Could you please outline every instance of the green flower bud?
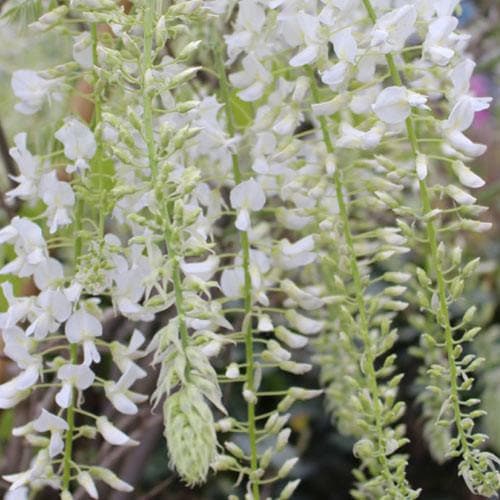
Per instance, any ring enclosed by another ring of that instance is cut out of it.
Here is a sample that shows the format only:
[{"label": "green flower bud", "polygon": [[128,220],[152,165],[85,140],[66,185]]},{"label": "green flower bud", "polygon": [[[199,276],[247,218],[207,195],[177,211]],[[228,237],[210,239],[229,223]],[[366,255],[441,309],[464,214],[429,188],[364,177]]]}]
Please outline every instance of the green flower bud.
[{"label": "green flower bud", "polygon": [[170,456],[170,466],[175,468],[184,481],[190,486],[205,482],[210,467],[216,459],[216,439],[215,426],[212,413],[208,405],[195,387],[188,385],[169,397],[165,402],[163,407],[165,428],[164,434],[166,439]]}]

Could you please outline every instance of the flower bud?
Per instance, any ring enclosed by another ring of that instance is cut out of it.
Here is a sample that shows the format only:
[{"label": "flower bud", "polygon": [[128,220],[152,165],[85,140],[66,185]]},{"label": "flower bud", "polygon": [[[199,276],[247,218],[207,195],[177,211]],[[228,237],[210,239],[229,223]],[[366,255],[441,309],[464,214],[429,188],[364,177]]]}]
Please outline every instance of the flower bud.
[{"label": "flower bud", "polygon": [[167,397],[163,408],[164,412],[165,434],[169,450],[171,466],[175,467],[179,474],[189,486],[205,482],[210,467],[216,456],[216,435],[212,412],[203,397],[194,386],[182,387],[177,393]]},{"label": "flower bud", "polygon": [[279,500],[287,500],[292,497],[293,494],[300,483],[302,481],[299,479],[296,480],[288,482],[284,489],[280,492]]},{"label": "flower bud", "polygon": [[277,476],[282,479],[286,477],[299,460],[298,457],[294,457],[285,461],[285,462],[279,470]]}]

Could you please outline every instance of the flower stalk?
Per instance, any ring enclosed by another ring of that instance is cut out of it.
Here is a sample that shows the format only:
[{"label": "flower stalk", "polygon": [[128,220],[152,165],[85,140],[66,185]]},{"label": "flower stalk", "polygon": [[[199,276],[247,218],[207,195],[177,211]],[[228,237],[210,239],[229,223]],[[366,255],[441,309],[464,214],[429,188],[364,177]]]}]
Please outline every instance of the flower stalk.
[{"label": "flower stalk", "polygon": [[[244,306],[244,318],[243,323],[246,367],[245,374],[245,384],[252,392],[254,387],[254,346],[252,326],[252,282],[250,272],[250,245],[247,231],[240,231],[240,244],[243,256],[244,288],[243,294]],[[227,130],[230,137],[234,138],[236,133],[228,81],[224,63],[223,49],[220,43],[214,50],[216,68],[219,80],[221,99],[224,105]],[[254,500],[259,500],[260,496],[259,480],[255,477],[258,466],[257,455],[257,444],[256,421],[255,404],[254,400],[248,400],[247,405],[248,434],[250,449],[250,471],[249,478]],[[239,184],[243,181],[239,163],[239,157],[236,152],[231,155],[232,170],[235,183]]]}]

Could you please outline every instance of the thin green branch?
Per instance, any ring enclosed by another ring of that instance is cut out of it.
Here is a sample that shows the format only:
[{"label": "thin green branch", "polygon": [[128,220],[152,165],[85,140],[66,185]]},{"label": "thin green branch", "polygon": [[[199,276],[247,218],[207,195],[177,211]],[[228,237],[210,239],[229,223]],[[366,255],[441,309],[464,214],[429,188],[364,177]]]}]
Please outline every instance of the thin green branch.
[{"label": "thin green branch", "polygon": [[[250,272],[250,245],[247,231],[240,231],[240,242],[243,255],[244,287],[244,310],[245,316],[243,326],[245,333],[245,351],[247,367],[245,376],[247,389],[254,391],[254,353],[252,329],[252,284]],[[258,467],[255,406],[254,401],[247,401],[248,432],[250,445],[250,463],[251,473],[249,479],[252,488],[253,500],[260,500],[259,481],[256,477],[255,473]],[[215,61],[219,78],[220,92],[226,114],[227,130],[230,137],[235,137],[235,130],[233,113],[228,80],[225,69],[222,48],[219,44],[215,50]],[[242,179],[238,154],[234,153],[232,157],[232,166],[235,183],[239,184]]]},{"label": "thin green branch", "polygon": [[[375,369],[374,348],[370,339],[367,306],[365,302],[364,288],[361,273],[357,262],[347,203],[344,194],[344,188],[341,176],[341,172],[338,167],[333,174],[333,178],[345,242],[348,250],[351,273],[354,285],[357,305],[360,322],[359,326],[361,338],[363,342],[366,362],[366,372],[368,387],[372,397],[374,418],[378,441],[377,445],[379,450],[376,457],[380,464],[383,475],[391,487],[395,487],[392,475],[385,452],[383,415],[381,410],[380,395]],[[324,143],[328,154],[334,154],[334,148],[328,128],[326,118],[322,115],[319,119]],[[311,90],[315,103],[321,103],[320,95],[314,71],[308,66],[308,71],[311,84]]]}]

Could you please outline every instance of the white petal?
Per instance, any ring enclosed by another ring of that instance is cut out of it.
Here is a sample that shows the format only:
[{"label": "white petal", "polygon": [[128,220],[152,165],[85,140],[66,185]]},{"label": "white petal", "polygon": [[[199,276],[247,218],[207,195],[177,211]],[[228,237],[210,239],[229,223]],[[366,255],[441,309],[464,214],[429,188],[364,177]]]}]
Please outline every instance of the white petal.
[{"label": "white petal", "polygon": [[306,335],[319,333],[324,326],[324,322],[312,319],[302,315],[293,310],[288,310],[285,314],[286,319],[289,321],[290,325],[301,333]]},{"label": "white petal", "polygon": [[39,377],[39,372],[37,366],[31,366],[9,381],[5,383],[0,385],[0,398],[5,399],[11,399],[15,397],[19,392],[26,390],[33,386],[37,381]]},{"label": "white petal", "polygon": [[446,191],[458,204],[463,205],[471,205],[476,202],[476,198],[471,195],[463,190],[453,185],[449,185],[446,189]]},{"label": "white petal", "polygon": [[84,471],[80,471],[77,476],[77,482],[80,483],[90,497],[94,499],[98,499],[98,492],[95,484],[91,476],[88,472]]},{"label": "white petal", "polygon": [[284,343],[289,347],[295,349],[302,348],[306,346],[308,342],[308,338],[302,335],[295,334],[286,328],[281,325],[276,328],[275,332],[276,338],[277,338]]},{"label": "white petal", "polygon": [[49,456],[52,458],[60,454],[64,449],[64,442],[60,432],[56,431],[51,433],[51,435],[49,445]]},{"label": "white petal", "polygon": [[421,154],[418,154],[416,160],[416,170],[417,176],[419,180],[424,180],[427,176],[428,171],[427,160],[426,156]]},{"label": "white petal", "polygon": [[231,363],[227,368],[225,372],[225,376],[230,379],[235,379],[239,377],[240,376],[240,372],[239,367],[236,363]]},{"label": "white petal", "polygon": [[234,298],[238,298],[242,296],[242,290],[244,286],[244,271],[240,267],[235,269],[225,269],[222,273],[220,281],[221,289],[226,297]]},{"label": "white petal", "polygon": [[214,274],[218,270],[219,260],[216,255],[210,255],[205,261],[201,262],[189,262],[181,261],[181,267],[182,271],[187,275],[193,275],[203,280],[204,281],[208,281]]},{"label": "white petal", "polygon": [[99,320],[84,309],[80,309],[72,314],[66,323],[65,328],[65,333],[70,343],[77,343],[82,341],[82,339],[93,337],[97,337],[102,335],[102,326]]},{"label": "white petal", "polygon": [[339,59],[352,63],[354,63],[357,51],[357,44],[352,34],[352,28],[346,28],[336,32],[331,39],[336,54]]},{"label": "white petal", "polygon": [[97,147],[94,135],[88,127],[78,120],[74,118],[70,118],[55,134],[56,139],[63,143],[65,155],[69,160],[87,159],[91,159],[95,154]]},{"label": "white petal", "polygon": [[452,167],[456,175],[458,176],[460,183],[466,187],[473,188],[479,188],[485,185],[485,181],[477,175],[468,167],[461,161],[457,161],[453,163]]},{"label": "white petal", "polygon": [[397,124],[403,122],[409,115],[411,110],[406,89],[403,87],[392,86],[386,88],[380,93],[372,107],[373,110],[379,119],[389,124]]},{"label": "white petal", "polygon": [[86,340],[83,344],[84,353],[84,357],[83,364],[89,366],[93,363],[99,363],[101,359],[100,354],[94,342],[90,340]]},{"label": "white petal", "polygon": [[265,87],[263,83],[259,81],[256,81],[251,85],[237,94],[240,99],[245,102],[253,102],[261,98],[263,94]]},{"label": "white petal", "polygon": [[4,496],[4,500],[28,500],[29,498],[29,491],[27,487],[23,486],[22,487],[16,488],[17,489],[7,491]]},{"label": "white petal", "polygon": [[349,64],[344,61],[340,61],[321,74],[321,80],[327,85],[333,88],[336,88],[342,84],[346,78],[347,72],[349,69]]},{"label": "white petal", "polygon": [[108,398],[116,409],[122,413],[129,415],[133,415],[137,413],[138,409],[136,405],[127,397],[121,393],[115,393],[117,394],[112,394],[108,396]]},{"label": "white petal", "polygon": [[248,231],[251,225],[251,222],[249,212],[246,208],[243,208],[238,211],[238,214],[235,223],[236,228],[241,231]]},{"label": "white petal", "polygon": [[314,61],[317,57],[318,53],[318,47],[315,45],[311,45],[302,50],[296,55],[290,59],[289,64],[293,67],[299,67],[304,65],[309,64]]},{"label": "white petal", "polygon": [[67,408],[71,405],[72,397],[72,386],[68,383],[64,383],[60,391],[56,394],[55,399],[56,403],[62,408]]},{"label": "white petal", "polygon": [[96,421],[96,426],[99,432],[107,442],[113,445],[122,446],[133,446],[138,444],[138,442],[132,439],[126,434],[116,427],[105,417],[99,417]]},{"label": "white petal", "polygon": [[305,237],[292,244],[287,240],[282,240],[281,247],[283,254],[291,256],[293,255],[297,255],[304,252],[309,252],[314,250],[314,239],[312,235],[309,235]]},{"label": "white petal", "polygon": [[230,193],[230,200],[232,208],[247,208],[253,211],[261,210],[264,207],[266,200],[265,194],[260,184],[253,179],[251,179],[242,182],[233,188]]},{"label": "white petal", "polygon": [[50,430],[55,430],[60,431],[68,429],[68,425],[66,421],[60,417],[51,413],[44,409],[42,409],[41,415],[37,419],[32,422],[33,428],[38,432],[46,432]]},{"label": "white petal", "polygon": [[477,157],[482,155],[486,150],[488,146],[478,143],[474,143],[460,131],[455,130],[447,135],[449,141],[452,146],[457,149],[461,152],[468,156],[473,157]]}]

